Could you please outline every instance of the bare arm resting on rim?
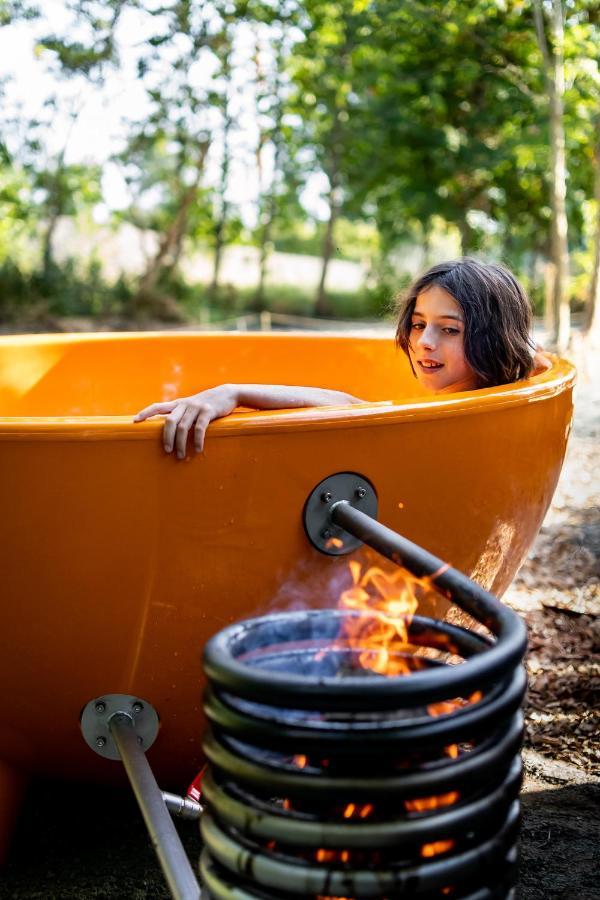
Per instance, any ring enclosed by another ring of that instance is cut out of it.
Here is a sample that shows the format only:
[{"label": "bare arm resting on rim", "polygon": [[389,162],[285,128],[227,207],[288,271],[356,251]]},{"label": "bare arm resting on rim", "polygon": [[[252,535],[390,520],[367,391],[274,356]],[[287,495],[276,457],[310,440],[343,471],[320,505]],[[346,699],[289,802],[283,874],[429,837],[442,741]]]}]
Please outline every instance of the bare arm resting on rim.
[{"label": "bare arm resting on rim", "polygon": [[202,453],[207,426],[214,420],[228,415],[240,406],[261,410],[284,409],[355,404],[367,402],[344,392],[322,388],[280,385],[246,384],[224,384],[198,393],[194,395],[169,401],[154,403],[140,411],[134,418],[134,422],[140,422],[156,415],[166,416],[163,434],[163,444],[166,452],[176,451],[177,458],[184,459],[189,432],[193,429],[194,450]]}]

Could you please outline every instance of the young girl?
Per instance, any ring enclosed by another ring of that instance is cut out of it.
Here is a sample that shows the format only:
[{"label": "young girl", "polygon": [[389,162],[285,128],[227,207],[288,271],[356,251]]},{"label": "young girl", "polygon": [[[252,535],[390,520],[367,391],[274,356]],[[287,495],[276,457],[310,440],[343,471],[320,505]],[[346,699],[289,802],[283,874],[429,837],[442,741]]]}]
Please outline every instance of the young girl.
[{"label": "young girl", "polygon": [[[408,356],[413,373],[425,390],[433,394],[451,393],[511,383],[527,377],[536,366],[542,369],[548,366],[536,351],[530,335],[531,307],[523,288],[511,273],[504,267],[465,258],[434,266],[413,284],[401,306],[396,334],[397,344]],[[194,451],[202,452],[207,427],[212,420],[228,415],[239,406],[264,410],[363,403],[367,401],[336,390],[284,385],[224,384],[191,396],[152,404],[135,415],[134,422],[139,422],[156,415],[166,415],[163,438],[165,452],[176,451],[177,458],[184,459],[189,434],[193,430]]]}]

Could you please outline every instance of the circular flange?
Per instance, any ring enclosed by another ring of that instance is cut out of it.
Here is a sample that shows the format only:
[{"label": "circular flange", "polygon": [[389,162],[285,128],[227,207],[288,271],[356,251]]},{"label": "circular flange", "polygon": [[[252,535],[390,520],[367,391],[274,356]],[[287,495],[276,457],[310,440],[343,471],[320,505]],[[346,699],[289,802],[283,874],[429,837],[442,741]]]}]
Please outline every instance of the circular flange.
[{"label": "circular flange", "polygon": [[361,546],[362,542],[331,522],[331,510],[334,504],[343,501],[373,518],[377,517],[378,504],[376,492],[371,482],[362,475],[352,472],[341,472],[329,476],[320,482],[309,495],[304,508],[303,518],[305,530],[312,544],[320,551],[328,555],[337,556],[348,554]]},{"label": "circular flange", "polygon": [[122,694],[105,694],[94,699],[87,703],[81,714],[80,724],[83,736],[89,747],[102,757],[115,760],[121,759],[109,727],[110,719],[117,714],[123,714],[131,718],[140,745],[146,752],[155,741],[159,728],[159,718],[153,706],[146,701],[135,696]]}]

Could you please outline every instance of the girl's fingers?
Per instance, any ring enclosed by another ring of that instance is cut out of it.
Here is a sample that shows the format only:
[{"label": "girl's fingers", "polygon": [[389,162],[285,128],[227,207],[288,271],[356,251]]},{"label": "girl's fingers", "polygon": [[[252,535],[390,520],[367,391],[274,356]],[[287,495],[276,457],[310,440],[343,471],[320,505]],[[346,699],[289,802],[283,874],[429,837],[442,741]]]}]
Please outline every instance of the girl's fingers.
[{"label": "girl's fingers", "polygon": [[187,409],[187,405],[185,401],[178,401],[178,405],[171,412],[166,418],[163,433],[163,443],[165,451],[169,453],[172,452],[175,442],[178,425],[180,421]]},{"label": "girl's fingers", "polygon": [[139,422],[149,418],[155,415],[164,415],[170,413],[176,406],[181,401],[177,400],[167,401],[154,403],[148,406],[137,413],[133,420],[135,422]]},{"label": "girl's fingers", "polygon": [[213,417],[206,410],[200,412],[197,417],[194,432],[194,444],[196,453],[203,453],[204,443],[206,430]]},{"label": "girl's fingers", "polygon": [[192,397],[180,398],[175,400],[154,403],[143,409],[134,417],[134,422],[139,422],[157,415],[166,415],[163,433],[163,443],[165,451],[170,453],[175,449],[178,459],[184,459],[189,433],[194,427],[194,449],[199,453],[203,451],[206,430],[213,419],[226,415],[234,409],[235,403],[229,396],[231,392],[225,385]]},{"label": "girl's fingers", "polygon": [[190,429],[194,423],[199,413],[198,407],[193,405],[187,405],[184,410],[183,414],[180,418],[176,428],[175,443],[176,454],[179,459],[183,459],[185,455],[188,436]]}]

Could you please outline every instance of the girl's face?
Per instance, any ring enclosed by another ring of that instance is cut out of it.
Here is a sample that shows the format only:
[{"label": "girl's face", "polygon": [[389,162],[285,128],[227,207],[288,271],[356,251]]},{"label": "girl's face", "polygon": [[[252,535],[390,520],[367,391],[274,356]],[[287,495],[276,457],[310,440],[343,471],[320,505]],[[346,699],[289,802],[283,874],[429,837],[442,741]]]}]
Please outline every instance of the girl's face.
[{"label": "girl's face", "polygon": [[417,296],[412,318],[409,346],[409,356],[418,379],[425,389],[433,393],[447,393],[474,389],[478,387],[476,375],[468,363],[464,353],[464,316],[459,303],[444,289],[437,285],[432,285]]}]

